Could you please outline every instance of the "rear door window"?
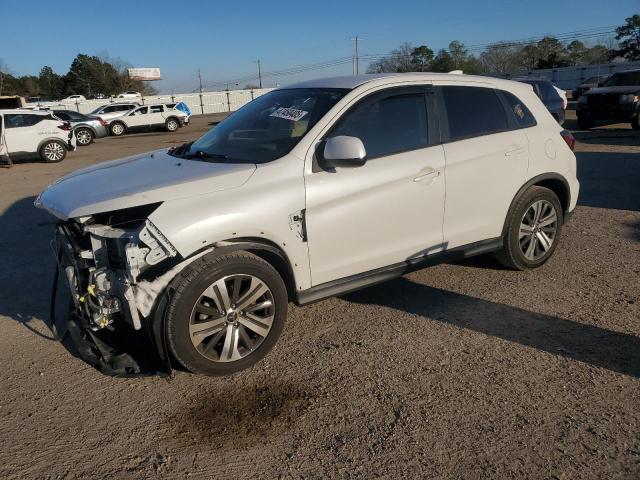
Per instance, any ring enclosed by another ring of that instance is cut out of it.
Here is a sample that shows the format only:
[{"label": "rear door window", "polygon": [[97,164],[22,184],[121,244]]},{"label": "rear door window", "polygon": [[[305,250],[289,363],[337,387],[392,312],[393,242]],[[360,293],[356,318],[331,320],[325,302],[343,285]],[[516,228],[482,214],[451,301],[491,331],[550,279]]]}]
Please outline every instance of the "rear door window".
[{"label": "rear door window", "polygon": [[46,119],[51,117],[44,115],[19,114],[5,114],[5,128],[16,128],[33,126]]},{"label": "rear door window", "polygon": [[508,129],[508,119],[502,103],[494,90],[490,88],[461,86],[443,86],[441,89],[448,121],[449,139],[454,140],[497,133]]}]

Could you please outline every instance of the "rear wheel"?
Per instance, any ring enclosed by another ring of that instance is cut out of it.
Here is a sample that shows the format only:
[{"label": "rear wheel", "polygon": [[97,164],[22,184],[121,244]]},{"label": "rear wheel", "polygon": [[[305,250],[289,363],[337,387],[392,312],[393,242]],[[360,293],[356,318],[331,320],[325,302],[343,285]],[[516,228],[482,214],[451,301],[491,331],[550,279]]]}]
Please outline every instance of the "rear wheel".
[{"label": "rear wheel", "polygon": [[507,231],[502,250],[496,252],[496,258],[504,265],[510,268],[521,270],[536,268],[542,265],[551,257],[559,241],[563,219],[562,207],[558,198],[551,190],[538,186],[532,186],[517,201],[507,221]]},{"label": "rear wheel", "polygon": [[119,136],[123,135],[126,131],[125,125],[123,123],[119,122],[115,122],[111,124],[110,129],[111,134],[115,136]]},{"label": "rear wheel", "polygon": [[93,132],[87,128],[81,128],[76,130],[75,134],[76,136],[77,144],[81,146],[85,146],[90,144],[93,142],[94,138]]},{"label": "rear wheel", "polygon": [[189,265],[172,283],[174,293],[167,307],[167,342],[174,357],[186,368],[193,372],[211,375],[226,375],[248,368],[263,358],[276,342],[284,326],[287,313],[288,299],[285,285],[278,273],[269,263],[248,252],[240,251],[224,255],[207,255]]},{"label": "rear wheel", "polygon": [[66,157],[67,149],[64,144],[60,141],[56,140],[51,140],[44,143],[41,147],[39,153],[41,158],[44,162],[51,163],[56,163],[62,161]]},{"label": "rear wheel", "polygon": [[179,129],[179,125],[178,121],[173,118],[171,118],[166,121],[165,126],[165,127],[168,132],[174,132]]}]

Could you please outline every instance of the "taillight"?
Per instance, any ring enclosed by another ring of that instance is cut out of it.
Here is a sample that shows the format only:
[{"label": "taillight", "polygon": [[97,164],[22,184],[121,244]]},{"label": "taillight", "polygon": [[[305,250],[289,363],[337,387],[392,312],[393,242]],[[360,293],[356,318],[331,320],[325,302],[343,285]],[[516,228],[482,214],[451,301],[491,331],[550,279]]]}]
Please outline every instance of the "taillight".
[{"label": "taillight", "polygon": [[108,124],[101,118],[98,118],[99,122],[103,127],[107,127]]},{"label": "taillight", "polygon": [[575,145],[575,139],[571,132],[567,130],[563,130],[560,134],[566,143],[573,152]]},{"label": "taillight", "polygon": [[66,122],[61,125],[58,126],[58,128],[65,131],[70,131],[71,129],[71,124]]}]

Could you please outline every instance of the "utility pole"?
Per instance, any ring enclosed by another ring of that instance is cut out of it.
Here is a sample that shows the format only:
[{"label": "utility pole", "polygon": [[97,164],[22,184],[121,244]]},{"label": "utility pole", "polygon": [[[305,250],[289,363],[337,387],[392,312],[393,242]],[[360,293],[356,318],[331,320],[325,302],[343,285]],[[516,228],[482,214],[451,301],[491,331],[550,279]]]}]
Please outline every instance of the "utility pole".
[{"label": "utility pole", "polygon": [[359,43],[362,39],[362,38],[356,35],[355,38],[351,38],[351,40],[355,42],[355,55],[354,59],[355,63],[355,74],[358,75],[359,73]]},{"label": "utility pole", "polygon": [[199,89],[199,95],[200,101],[201,113],[204,114],[203,96],[202,93],[203,92],[202,81],[201,73],[200,69],[198,69]]},{"label": "utility pole", "polygon": [[261,67],[261,63],[260,59],[257,60],[258,70],[259,88],[262,89],[262,84]]}]

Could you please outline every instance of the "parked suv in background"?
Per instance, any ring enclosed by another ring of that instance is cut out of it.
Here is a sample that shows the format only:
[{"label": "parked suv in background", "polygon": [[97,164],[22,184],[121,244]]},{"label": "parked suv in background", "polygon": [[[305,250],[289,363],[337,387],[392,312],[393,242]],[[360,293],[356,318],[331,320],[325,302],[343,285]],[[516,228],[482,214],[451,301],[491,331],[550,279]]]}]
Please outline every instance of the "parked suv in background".
[{"label": "parked suv in background", "polygon": [[534,88],[534,91],[541,100],[545,106],[560,125],[563,125],[565,120],[565,112],[567,105],[566,93],[563,97],[558,90],[551,81],[545,79],[531,78],[524,78],[522,79],[514,79],[517,81],[529,84]]},{"label": "parked suv in background", "polygon": [[90,144],[97,138],[102,138],[108,136],[108,132],[107,123],[99,117],[92,117],[70,110],[52,110],[54,115],[62,120],[70,123],[73,129],[79,146],[85,146]]},{"label": "parked suv in background", "polygon": [[587,79],[582,83],[572,90],[572,98],[577,101],[579,97],[586,92],[601,85],[605,82],[608,77],[606,76],[595,76]]},{"label": "parked suv in background", "polygon": [[630,122],[633,129],[640,129],[640,70],[631,70],[624,72],[618,72],[609,77],[602,87],[595,88],[582,95],[578,100],[576,112],[580,129],[588,129],[601,121],[615,121]]},{"label": "parked suv in background", "polygon": [[141,106],[129,112],[124,115],[110,120],[109,125],[110,133],[115,136],[119,136],[124,134],[130,132],[162,128],[169,132],[174,132],[189,122],[187,114],[182,111],[167,106],[163,104],[156,104]]},{"label": "parked suv in background", "polygon": [[[55,244],[60,266],[74,291],[73,339],[93,338],[76,334],[84,329],[108,343],[114,331],[130,337],[132,329],[149,331],[160,356],[166,360],[170,355],[191,371],[209,374],[228,374],[251,366],[269,351],[282,331],[290,300],[303,305],[386,280],[424,266],[490,252],[510,268],[525,270],[542,266],[557,248],[563,226],[576,204],[579,189],[572,136],[560,127],[528,85],[494,78],[440,74],[381,74],[320,79],[281,88],[260,96],[192,143],[96,165],[65,176],[42,193],[35,203],[59,218]],[[118,371],[107,357],[91,363]]]},{"label": "parked suv in background", "polygon": [[140,103],[134,102],[125,102],[123,103],[114,103],[106,105],[99,107],[93,111],[88,115],[98,117],[106,121],[122,115],[140,106]]},{"label": "parked suv in background", "polygon": [[75,150],[76,146],[76,140],[71,125],[52,116],[51,112],[25,109],[15,109],[11,110],[0,110],[0,157],[8,156],[12,161],[18,157],[38,155],[43,161],[52,163],[62,161],[66,156],[67,152]]}]

